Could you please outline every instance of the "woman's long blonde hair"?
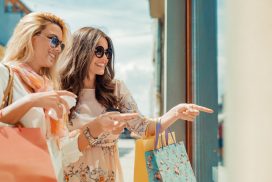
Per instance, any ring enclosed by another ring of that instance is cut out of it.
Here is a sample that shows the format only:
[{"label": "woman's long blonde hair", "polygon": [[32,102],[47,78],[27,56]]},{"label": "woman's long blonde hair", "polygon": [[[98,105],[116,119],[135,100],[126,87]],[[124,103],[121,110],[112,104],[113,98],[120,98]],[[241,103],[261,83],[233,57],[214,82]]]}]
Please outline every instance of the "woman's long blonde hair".
[{"label": "woman's long blonde hair", "polygon": [[[2,62],[8,64],[15,61],[20,62],[27,63],[34,53],[32,42],[32,37],[38,34],[44,30],[48,24],[54,24],[58,25],[61,29],[63,34],[63,42],[67,44],[67,39],[70,33],[65,23],[62,19],[55,15],[51,13],[45,12],[33,12],[23,17],[19,22],[15,28],[13,34],[8,42],[4,57]],[[54,67],[48,68],[44,68],[41,70],[41,74],[46,75],[49,79],[53,81],[53,84],[56,90],[59,88],[58,75],[56,72],[56,65],[52,66]]]}]

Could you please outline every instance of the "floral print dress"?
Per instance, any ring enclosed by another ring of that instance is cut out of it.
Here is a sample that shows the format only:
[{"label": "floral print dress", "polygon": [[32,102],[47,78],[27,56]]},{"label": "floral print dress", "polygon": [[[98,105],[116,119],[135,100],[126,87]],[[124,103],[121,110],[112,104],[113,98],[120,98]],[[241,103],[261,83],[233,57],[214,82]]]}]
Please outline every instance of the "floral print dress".
[{"label": "floral print dress", "polygon": [[[65,168],[64,173],[64,177],[66,181],[73,182],[123,182],[123,178],[122,169],[120,164],[118,148],[117,144],[119,135],[115,135],[110,133],[103,133],[98,137],[99,141],[94,145],[96,146],[89,147],[83,152],[83,156],[76,162],[71,164]],[[106,108],[101,105],[98,102],[95,97],[95,89],[83,89],[79,97],[79,102],[75,110],[72,114],[72,118],[68,124],[68,129],[73,130],[80,128],[80,127],[101,114],[106,112]],[[120,104],[119,108],[122,113],[135,112],[139,112],[136,104],[130,93],[123,82],[116,80],[116,86],[115,93],[119,100]],[[144,136],[148,125],[152,120],[142,117],[138,118],[133,120],[128,121],[126,128],[135,134],[140,136]]]}]

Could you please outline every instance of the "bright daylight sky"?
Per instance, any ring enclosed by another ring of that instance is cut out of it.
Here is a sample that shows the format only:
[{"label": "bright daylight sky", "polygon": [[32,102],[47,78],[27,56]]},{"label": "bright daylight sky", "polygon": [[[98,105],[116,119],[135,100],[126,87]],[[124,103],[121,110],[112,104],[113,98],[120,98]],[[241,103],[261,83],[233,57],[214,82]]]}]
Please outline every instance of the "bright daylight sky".
[{"label": "bright daylight sky", "polygon": [[32,11],[45,11],[52,12],[61,17],[68,23],[72,32],[84,26],[93,26],[101,28],[104,31],[112,38],[115,48],[115,58],[116,78],[124,81],[134,97],[142,114],[149,116],[151,116],[151,88],[153,73],[152,59],[153,31],[152,26],[153,22],[149,14],[149,7],[148,0],[57,0],[22,0]]}]

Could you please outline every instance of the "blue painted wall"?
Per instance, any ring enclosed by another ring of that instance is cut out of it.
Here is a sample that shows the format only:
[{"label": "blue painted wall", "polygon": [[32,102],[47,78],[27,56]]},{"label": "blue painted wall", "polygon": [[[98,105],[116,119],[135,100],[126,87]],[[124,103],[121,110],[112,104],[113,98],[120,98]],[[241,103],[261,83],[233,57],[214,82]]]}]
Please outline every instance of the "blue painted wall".
[{"label": "blue painted wall", "polygon": [[217,152],[218,146],[217,134],[218,128],[218,123],[217,114],[218,112],[217,73],[217,8],[216,1],[212,0],[192,0],[192,52],[194,80],[194,96],[193,101],[198,104],[212,108],[215,112],[212,114],[208,114],[202,113],[195,122],[194,129],[195,133],[194,138],[194,166],[198,182],[213,182],[218,180],[213,178],[214,175],[212,169],[218,165],[218,156]]},{"label": "blue painted wall", "polygon": [[12,34],[15,27],[18,22],[24,14],[22,13],[6,13],[5,10],[5,4],[4,0],[0,0],[0,44],[5,46],[7,43],[9,39]]}]

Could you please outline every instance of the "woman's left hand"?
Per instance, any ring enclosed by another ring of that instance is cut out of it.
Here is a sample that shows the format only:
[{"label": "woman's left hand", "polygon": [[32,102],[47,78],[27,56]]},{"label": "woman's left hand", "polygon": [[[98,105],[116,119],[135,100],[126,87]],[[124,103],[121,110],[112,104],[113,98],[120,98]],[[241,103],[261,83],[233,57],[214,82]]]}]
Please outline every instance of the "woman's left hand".
[{"label": "woman's left hand", "polygon": [[[190,121],[194,121],[196,117],[200,114],[200,111],[208,113],[213,113],[213,110],[206,107],[200,106],[195,104],[191,104],[183,103],[177,105],[171,109],[166,113],[160,117],[161,125],[161,131],[163,131],[167,128],[169,127],[175,122],[180,119],[183,120]],[[154,121],[153,124],[148,127],[148,134],[151,135],[155,135],[155,132],[156,124]]]},{"label": "woman's left hand", "polygon": [[126,123],[122,123],[120,124],[116,127],[115,128],[112,132],[112,134],[117,135],[121,134],[124,130],[126,127]]},{"label": "woman's left hand", "polygon": [[194,104],[187,104],[183,103],[185,104],[180,104],[174,107],[172,111],[174,112],[174,116],[176,119],[180,119],[190,121],[194,121],[197,116],[199,115],[200,111],[208,113],[213,113],[213,110],[206,107],[201,106]]}]

